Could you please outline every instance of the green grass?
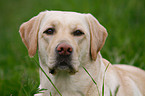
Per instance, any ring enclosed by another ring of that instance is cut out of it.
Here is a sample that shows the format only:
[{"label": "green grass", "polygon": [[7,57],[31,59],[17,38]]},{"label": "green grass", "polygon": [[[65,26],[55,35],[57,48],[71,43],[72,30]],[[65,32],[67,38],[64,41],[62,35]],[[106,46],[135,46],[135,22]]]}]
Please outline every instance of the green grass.
[{"label": "green grass", "polygon": [[144,13],[145,8],[144,4],[145,4],[144,0],[99,0],[50,0],[1,0],[0,3],[0,96],[10,96],[12,93],[12,96],[31,96],[38,90],[37,88],[39,85],[39,77],[38,68],[34,61],[28,57],[28,54],[26,49],[20,38],[18,31],[21,24],[36,15],[41,11],[48,10],[57,10],[74,11],[84,13],[92,13],[108,31],[108,37],[104,47],[101,52],[103,57],[110,61],[112,63],[123,63],[136,66],[141,68],[145,70],[145,38],[144,40],[145,34],[145,11]]}]

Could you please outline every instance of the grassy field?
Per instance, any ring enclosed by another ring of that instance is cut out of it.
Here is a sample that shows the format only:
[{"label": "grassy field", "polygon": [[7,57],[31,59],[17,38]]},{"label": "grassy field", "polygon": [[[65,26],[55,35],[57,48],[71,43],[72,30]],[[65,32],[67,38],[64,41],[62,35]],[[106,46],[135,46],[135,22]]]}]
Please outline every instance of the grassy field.
[{"label": "grassy field", "polygon": [[109,35],[105,44],[101,52],[103,57],[110,61],[112,63],[120,63],[132,65],[139,67],[145,70],[145,12],[145,0],[1,0],[0,3],[0,96],[32,96],[36,91],[39,84],[39,79],[38,68],[34,61],[28,57],[28,54],[26,49],[20,38],[18,30],[20,25],[31,18],[36,15],[41,11],[50,10],[57,10],[74,11],[84,13],[89,13],[93,14],[108,31]]}]

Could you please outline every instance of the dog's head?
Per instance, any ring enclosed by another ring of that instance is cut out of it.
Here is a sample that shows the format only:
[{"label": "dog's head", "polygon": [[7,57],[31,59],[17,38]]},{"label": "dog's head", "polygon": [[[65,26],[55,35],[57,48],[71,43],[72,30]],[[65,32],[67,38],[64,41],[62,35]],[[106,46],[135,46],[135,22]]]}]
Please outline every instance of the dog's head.
[{"label": "dog's head", "polygon": [[46,65],[49,69],[50,73],[54,74],[60,71],[66,71],[72,74],[73,74],[79,70],[80,63],[81,64],[82,64],[91,60],[95,61],[97,57],[97,54],[103,46],[105,42],[107,36],[107,32],[105,28],[90,14],[83,14],[72,12],[49,11],[48,11],[44,11],[46,12],[42,12],[27,22],[23,23],[21,26],[19,31],[22,39],[28,50],[29,56],[32,57],[34,56],[36,52],[38,46],[38,50],[41,63]]}]

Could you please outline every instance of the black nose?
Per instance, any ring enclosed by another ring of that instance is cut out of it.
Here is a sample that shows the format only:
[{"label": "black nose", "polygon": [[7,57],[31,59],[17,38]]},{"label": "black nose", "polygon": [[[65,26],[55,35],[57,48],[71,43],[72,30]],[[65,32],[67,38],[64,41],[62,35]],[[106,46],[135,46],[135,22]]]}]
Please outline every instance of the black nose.
[{"label": "black nose", "polygon": [[68,56],[71,55],[71,54],[73,50],[71,46],[69,44],[65,43],[62,43],[58,45],[56,49],[57,53],[60,55]]}]

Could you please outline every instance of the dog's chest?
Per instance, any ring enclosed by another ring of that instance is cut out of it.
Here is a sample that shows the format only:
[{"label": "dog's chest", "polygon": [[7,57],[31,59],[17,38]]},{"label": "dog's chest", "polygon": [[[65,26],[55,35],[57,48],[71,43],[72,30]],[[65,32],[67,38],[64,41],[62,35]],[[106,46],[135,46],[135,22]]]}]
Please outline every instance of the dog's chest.
[{"label": "dog's chest", "polygon": [[[57,85],[56,85],[58,89],[62,95],[63,96],[82,96],[83,93],[81,89],[80,90],[77,86],[76,87],[74,83],[74,85],[70,84],[68,86],[67,82],[68,83],[67,81],[64,85],[64,83]],[[61,96],[57,93],[59,92],[56,92],[54,89],[52,92],[52,96]]]}]

